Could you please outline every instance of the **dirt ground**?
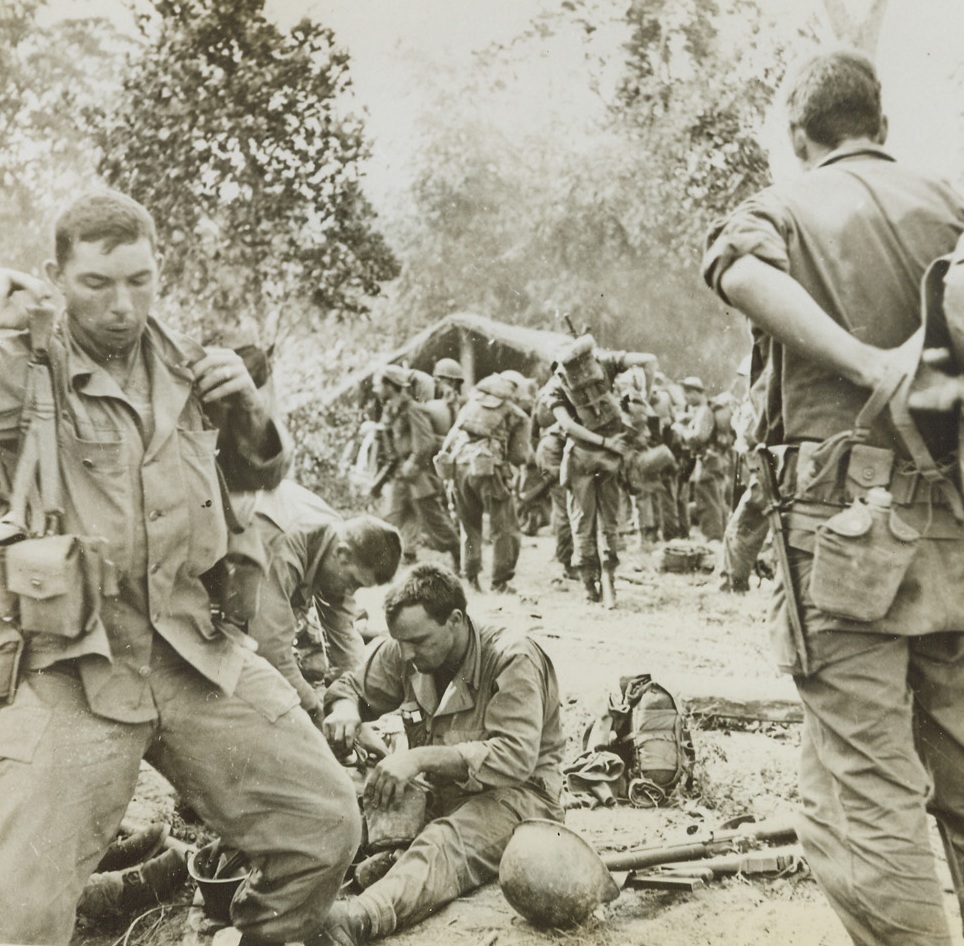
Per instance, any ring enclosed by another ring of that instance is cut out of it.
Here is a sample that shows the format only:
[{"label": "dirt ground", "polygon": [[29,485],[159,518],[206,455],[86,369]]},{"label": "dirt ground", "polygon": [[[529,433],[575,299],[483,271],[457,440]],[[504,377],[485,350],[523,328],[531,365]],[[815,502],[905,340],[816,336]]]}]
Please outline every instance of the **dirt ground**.
[{"label": "dirt ground", "polygon": [[[563,698],[565,723],[575,756],[578,736],[600,709],[621,675],[647,671],[686,699],[713,696],[734,700],[795,700],[792,683],[772,670],[766,630],[767,582],[742,596],[720,593],[711,574],[678,575],[659,572],[656,555],[643,550],[629,537],[617,581],[618,603],[615,612],[584,602],[579,585],[559,580],[548,534],[525,538],[514,595],[473,594],[468,607],[475,620],[526,629],[543,645],[555,664]],[[513,911],[495,883],[444,909],[418,927],[391,939],[400,946],[526,946],[555,943],[577,946],[845,946],[851,941],[806,872],[776,879],[734,878],[714,882],[692,893],[625,890],[579,929],[566,932],[539,932]],[[796,723],[736,722],[702,712],[690,721],[697,757],[695,790],[671,808],[647,811],[625,807],[569,810],[566,822],[601,852],[686,840],[688,827],[712,828],[745,812],[761,818],[791,812],[797,803],[796,770],[799,731]],[[105,925],[80,927],[71,946],[110,946],[128,943],[155,946],[209,946],[214,930],[186,890],[176,908],[145,917],[129,932],[130,917]],[[130,816],[144,820],[172,815],[173,801],[162,780],[146,770]],[[379,591],[359,595],[371,616],[371,627],[384,628]],[[947,908],[954,930],[962,929],[956,900],[948,893]]]}]

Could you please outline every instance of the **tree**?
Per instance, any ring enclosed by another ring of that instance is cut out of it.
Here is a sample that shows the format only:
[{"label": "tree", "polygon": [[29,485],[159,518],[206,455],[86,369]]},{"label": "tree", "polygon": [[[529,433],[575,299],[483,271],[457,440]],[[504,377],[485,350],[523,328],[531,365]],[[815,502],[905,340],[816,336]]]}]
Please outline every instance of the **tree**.
[{"label": "tree", "polygon": [[6,264],[33,271],[50,255],[50,227],[60,207],[77,188],[94,182],[97,151],[88,136],[83,116],[85,108],[107,102],[115,90],[117,65],[130,44],[104,19],[64,20],[44,28],[37,24],[37,13],[43,6],[42,0],[9,0],[0,6],[0,134],[4,143],[0,155],[0,256]]},{"label": "tree", "polygon": [[360,119],[348,110],[349,60],[329,29],[305,19],[286,34],[264,18],[264,0],[153,0],[153,15],[140,19],[145,46],[128,64],[120,107],[92,116],[104,155],[99,168],[108,181],[143,202],[155,216],[164,253],[163,288],[201,323],[252,320],[277,332],[279,322],[296,317],[298,298],[311,299],[317,313],[358,314],[397,271],[396,261],[374,225],[375,214],[361,190],[360,165],[368,150]]},{"label": "tree", "polygon": [[[390,233],[404,263],[397,308],[410,328],[458,309],[471,309],[500,319],[561,328],[557,314],[569,313],[577,326],[587,325],[604,346],[655,351],[670,372],[700,372],[709,383],[725,384],[748,343],[739,326],[721,316],[721,305],[701,286],[698,269],[704,235],[712,219],[769,181],[768,162],[758,139],[759,125],[783,71],[783,52],[798,23],[769,24],[753,0],[645,0],[625,9],[602,0],[564,0],[560,7],[536,19],[524,34],[477,57],[470,80],[448,84],[421,124],[422,153],[407,222]],[[556,97],[546,93],[539,123],[514,136],[487,116],[508,109],[533,77],[533,62],[558,57],[572,64]],[[595,95],[595,109],[570,107],[573,97]]]},{"label": "tree", "polygon": [[880,33],[889,0],[871,0],[871,4],[862,17],[855,17],[844,0],[824,0],[824,6],[833,32],[838,40],[861,50],[872,59],[875,58]]}]

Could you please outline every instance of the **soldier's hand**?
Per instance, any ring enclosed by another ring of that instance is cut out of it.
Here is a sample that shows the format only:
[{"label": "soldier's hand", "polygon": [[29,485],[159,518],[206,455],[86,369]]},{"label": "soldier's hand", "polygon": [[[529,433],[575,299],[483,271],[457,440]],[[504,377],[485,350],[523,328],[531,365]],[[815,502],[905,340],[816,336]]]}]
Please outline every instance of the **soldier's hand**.
[{"label": "soldier's hand", "polygon": [[209,404],[235,396],[244,403],[253,404],[258,402],[259,398],[256,387],[242,359],[233,349],[210,347],[205,349],[205,355],[191,366],[195,376],[195,382],[202,401]]},{"label": "soldier's hand", "polygon": [[355,741],[357,746],[364,750],[369,756],[379,760],[385,758],[389,753],[388,747],[378,734],[369,723],[362,723],[357,732]]},{"label": "soldier's hand", "polygon": [[628,456],[630,448],[626,441],[624,434],[619,434],[611,437],[605,437],[605,449],[617,454],[622,457]]},{"label": "soldier's hand", "polygon": [[350,700],[344,699],[335,702],[322,724],[322,731],[333,750],[338,754],[346,754],[352,750],[357,736],[362,723],[357,706]]},{"label": "soldier's hand", "polygon": [[51,298],[51,291],[46,283],[32,276],[13,270],[0,268],[0,329],[11,329],[20,330],[27,327],[29,308],[47,301]]},{"label": "soldier's hand", "polygon": [[403,750],[389,755],[380,761],[369,775],[364,791],[364,801],[376,808],[389,808],[400,799],[405,789],[422,771],[413,750]]}]

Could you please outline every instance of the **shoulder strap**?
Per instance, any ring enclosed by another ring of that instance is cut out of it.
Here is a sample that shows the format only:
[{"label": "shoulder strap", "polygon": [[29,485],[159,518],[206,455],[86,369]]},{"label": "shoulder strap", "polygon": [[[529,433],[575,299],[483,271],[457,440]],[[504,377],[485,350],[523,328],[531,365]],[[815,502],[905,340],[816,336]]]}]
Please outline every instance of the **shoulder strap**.
[{"label": "shoulder strap", "polygon": [[[55,311],[46,305],[31,308],[29,325],[32,355],[28,368],[22,423],[23,433],[7,518],[21,528],[32,533],[52,534],[60,531],[63,515],[61,501],[56,422],[57,407],[49,355],[49,347]],[[31,508],[39,502],[43,521],[39,523]]]}]

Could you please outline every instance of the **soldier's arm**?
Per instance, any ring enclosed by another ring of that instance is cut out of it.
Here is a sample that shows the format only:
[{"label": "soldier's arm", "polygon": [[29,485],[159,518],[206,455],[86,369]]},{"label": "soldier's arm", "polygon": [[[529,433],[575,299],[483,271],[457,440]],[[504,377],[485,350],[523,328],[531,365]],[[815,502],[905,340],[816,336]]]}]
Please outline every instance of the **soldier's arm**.
[{"label": "soldier's arm", "polygon": [[798,354],[824,367],[832,369],[859,386],[873,388],[882,378],[889,360],[887,352],[864,343],[831,318],[804,288],[788,274],[753,256],[743,256],[730,264],[720,276],[718,285],[722,295],[768,335]]}]

